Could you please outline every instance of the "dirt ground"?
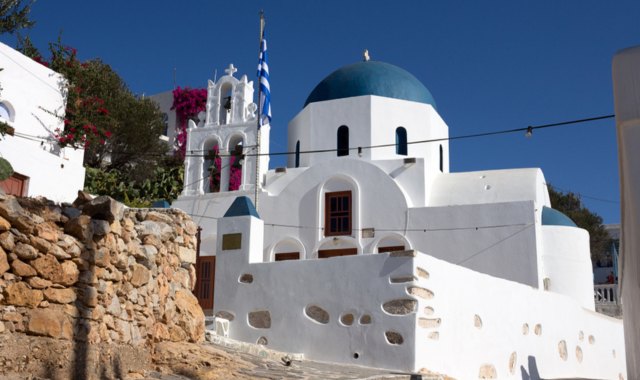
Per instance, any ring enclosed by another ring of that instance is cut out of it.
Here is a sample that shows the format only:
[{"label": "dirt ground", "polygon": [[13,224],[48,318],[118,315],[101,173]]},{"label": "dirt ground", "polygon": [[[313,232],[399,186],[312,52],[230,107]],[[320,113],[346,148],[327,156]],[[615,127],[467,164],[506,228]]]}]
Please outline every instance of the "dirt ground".
[{"label": "dirt ground", "polygon": [[213,346],[187,343],[174,343],[168,342],[156,344],[152,347],[134,347],[126,345],[100,344],[93,345],[79,344],[74,345],[69,341],[5,332],[0,335],[0,379],[149,379],[251,379],[252,377],[241,373],[248,373],[253,366],[240,358]]}]

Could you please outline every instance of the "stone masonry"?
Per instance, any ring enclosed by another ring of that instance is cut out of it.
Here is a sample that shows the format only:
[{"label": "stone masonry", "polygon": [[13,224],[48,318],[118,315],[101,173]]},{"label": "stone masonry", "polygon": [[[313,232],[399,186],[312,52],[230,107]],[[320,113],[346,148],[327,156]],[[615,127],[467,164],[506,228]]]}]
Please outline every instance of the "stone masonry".
[{"label": "stone masonry", "polygon": [[115,343],[137,345],[162,341],[179,341],[200,342],[204,337],[204,315],[191,291],[195,284],[195,237],[197,226],[184,212],[174,209],[127,209],[121,204],[106,196],[94,198],[81,193],[72,205],[56,205],[44,199],[18,198],[0,194],[0,334],[7,331],[89,343]]}]

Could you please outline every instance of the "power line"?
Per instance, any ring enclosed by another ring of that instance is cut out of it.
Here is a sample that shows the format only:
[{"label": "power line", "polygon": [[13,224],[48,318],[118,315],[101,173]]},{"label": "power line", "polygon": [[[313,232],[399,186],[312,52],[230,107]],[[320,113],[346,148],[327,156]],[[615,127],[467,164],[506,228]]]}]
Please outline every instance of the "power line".
[{"label": "power line", "polygon": [[[510,129],[463,135],[407,142],[408,145],[457,140],[483,137],[520,132],[531,132],[535,130],[576,124],[614,118],[615,114],[607,115],[572,120],[546,124]],[[301,154],[310,154],[336,152],[339,148],[329,148],[325,149],[321,149],[302,151],[297,152],[293,151],[289,151],[262,153],[248,153],[243,155],[252,157],[265,156],[277,156]],[[111,150],[106,153],[117,154],[137,154],[138,156],[157,157],[163,157],[167,155],[160,153],[145,153]],[[387,144],[353,147],[348,148],[349,151],[357,151],[367,149],[373,149],[396,146],[395,142]],[[185,154],[185,157],[208,157],[208,154],[192,154]],[[219,154],[219,157],[230,157],[235,156],[234,154]],[[201,152],[206,150],[189,150],[189,152]]]},{"label": "power line", "polygon": [[572,193],[580,197],[580,198],[584,198],[602,202],[616,204],[620,204],[620,202],[618,201],[601,198],[583,194],[570,190],[562,188],[559,187],[548,183],[545,183],[545,185],[554,189],[557,190],[567,193]]}]

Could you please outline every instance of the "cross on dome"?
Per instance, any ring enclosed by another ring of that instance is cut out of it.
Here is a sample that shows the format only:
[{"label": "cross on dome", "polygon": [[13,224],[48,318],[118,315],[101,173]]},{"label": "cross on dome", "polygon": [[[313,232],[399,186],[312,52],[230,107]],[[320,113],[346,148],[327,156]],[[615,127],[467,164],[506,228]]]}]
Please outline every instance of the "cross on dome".
[{"label": "cross on dome", "polygon": [[237,72],[237,67],[236,69],[232,63],[231,63],[227,69],[225,69],[225,71],[229,76],[233,76],[234,73]]}]

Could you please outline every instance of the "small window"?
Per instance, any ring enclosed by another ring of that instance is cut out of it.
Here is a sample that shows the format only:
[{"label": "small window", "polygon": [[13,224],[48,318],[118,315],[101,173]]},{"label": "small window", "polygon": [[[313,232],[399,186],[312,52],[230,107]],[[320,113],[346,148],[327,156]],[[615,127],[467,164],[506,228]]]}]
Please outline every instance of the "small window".
[{"label": "small window", "polygon": [[12,121],[10,108],[9,107],[8,105],[2,102],[0,102],[0,119],[3,119],[7,121]]},{"label": "small window", "polygon": [[338,128],[337,135],[337,156],[345,156],[349,155],[349,130],[347,126],[343,125]]},{"label": "small window", "polygon": [[338,192],[325,193],[325,236],[330,236],[351,235],[352,231],[352,202],[351,191],[342,191]]},{"label": "small window", "polygon": [[296,168],[299,167],[300,163],[300,143],[299,139],[296,143],[295,154],[295,166]]},{"label": "small window", "polygon": [[407,145],[407,134],[406,129],[402,127],[398,127],[396,130],[396,154],[401,155],[405,155],[405,157],[408,153]]},{"label": "small window", "polygon": [[442,173],[443,171],[443,148],[441,144],[439,147],[439,168]]},{"label": "small window", "polygon": [[283,253],[276,253],[275,256],[275,261],[300,260],[300,253],[298,252],[285,252]]},{"label": "small window", "polygon": [[168,136],[169,122],[169,117],[167,113],[162,113],[163,132],[162,134],[165,136]]}]

